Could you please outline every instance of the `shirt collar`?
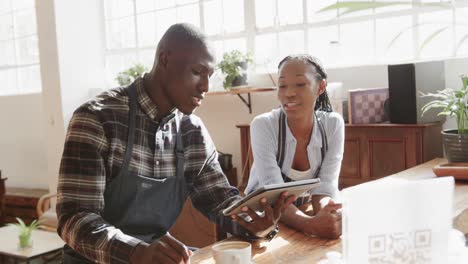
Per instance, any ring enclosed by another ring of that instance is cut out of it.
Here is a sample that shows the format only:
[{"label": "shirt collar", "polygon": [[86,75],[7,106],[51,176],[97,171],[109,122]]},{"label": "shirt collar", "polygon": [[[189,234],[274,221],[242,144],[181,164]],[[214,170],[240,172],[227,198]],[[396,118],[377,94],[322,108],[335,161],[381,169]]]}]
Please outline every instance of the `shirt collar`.
[{"label": "shirt collar", "polygon": [[[314,114],[313,113],[314,123],[310,141],[308,147],[319,148],[323,147],[322,146],[322,139],[318,125],[318,121],[316,115]],[[287,143],[296,142],[296,141],[288,125],[287,120],[287,115],[286,117],[286,137]]]},{"label": "shirt collar", "polygon": [[144,87],[144,82],[142,76],[135,81],[137,97],[137,100],[143,112],[147,115],[153,120],[155,120],[157,113],[157,107],[156,105],[151,99],[147,93]]}]

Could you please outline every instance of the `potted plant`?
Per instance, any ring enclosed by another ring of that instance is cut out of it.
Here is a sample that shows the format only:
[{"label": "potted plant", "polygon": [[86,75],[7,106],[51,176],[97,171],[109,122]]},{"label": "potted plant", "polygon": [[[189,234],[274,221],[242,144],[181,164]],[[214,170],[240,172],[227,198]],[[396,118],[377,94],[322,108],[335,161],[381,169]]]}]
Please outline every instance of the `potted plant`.
[{"label": "potted plant", "polygon": [[432,97],[435,99],[422,107],[422,115],[428,110],[434,108],[441,108],[439,115],[444,115],[456,118],[457,125],[457,129],[447,129],[442,131],[443,145],[445,155],[449,162],[468,162],[468,75],[462,75],[461,78],[463,85],[461,89],[457,90],[446,88],[448,89],[441,90],[436,93],[421,94],[423,96]]},{"label": "potted plant", "polygon": [[128,86],[145,72],[148,71],[147,67],[141,64],[138,63],[124,71],[118,73],[117,77],[115,79],[119,84],[121,86]]},{"label": "potted plant", "polygon": [[234,50],[228,53],[224,53],[222,61],[216,66],[222,71],[225,76],[224,82],[223,83],[223,87],[226,89],[233,86],[237,86],[246,84],[247,76],[246,71],[249,64],[253,62],[253,60],[250,54],[244,54],[237,50]]},{"label": "potted plant", "polygon": [[32,246],[32,242],[31,237],[32,231],[37,229],[39,227],[39,223],[35,219],[29,226],[24,223],[24,221],[19,218],[16,218],[18,222],[19,223],[11,223],[7,225],[18,227],[20,232],[19,233],[19,248],[24,249]]}]

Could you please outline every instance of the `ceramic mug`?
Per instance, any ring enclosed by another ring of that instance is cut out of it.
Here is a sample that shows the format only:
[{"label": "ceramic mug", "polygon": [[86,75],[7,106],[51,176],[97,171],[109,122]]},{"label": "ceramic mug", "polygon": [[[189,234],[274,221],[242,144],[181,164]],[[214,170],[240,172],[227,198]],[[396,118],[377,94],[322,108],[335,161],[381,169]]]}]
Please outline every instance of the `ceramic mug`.
[{"label": "ceramic mug", "polygon": [[214,259],[217,264],[247,264],[251,263],[251,244],[247,242],[237,241],[231,241],[227,242],[221,242],[216,244],[212,246],[212,251]]}]

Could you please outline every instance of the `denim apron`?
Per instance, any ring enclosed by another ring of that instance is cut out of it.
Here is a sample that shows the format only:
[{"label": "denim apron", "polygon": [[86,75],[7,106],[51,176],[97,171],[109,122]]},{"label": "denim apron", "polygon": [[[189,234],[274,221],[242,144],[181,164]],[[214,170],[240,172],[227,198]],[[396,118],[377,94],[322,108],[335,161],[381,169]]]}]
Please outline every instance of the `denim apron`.
[{"label": "denim apron", "polygon": [[[149,243],[165,235],[175,222],[187,198],[190,187],[185,181],[184,172],[184,159],[183,144],[180,129],[180,120],[179,115],[175,114],[177,134],[176,143],[176,176],[162,179],[141,175],[129,170],[129,164],[131,159],[135,134],[135,124],[137,105],[136,89],[133,84],[128,88],[129,96],[129,114],[128,139],[123,163],[120,171],[117,177],[107,184],[104,194],[104,198],[105,204],[102,216],[105,221],[119,229],[125,234],[142,240]],[[64,263],[92,263],[84,258],[67,245],[64,245]]]},{"label": "denim apron", "polygon": [[[285,152],[286,132],[286,118],[285,114],[281,109],[279,120],[278,145],[278,149],[276,157],[277,163],[281,171],[283,164]],[[323,125],[320,120],[314,112],[314,115],[317,122],[321,137],[322,141],[321,154],[321,161],[319,165],[314,174],[313,178],[317,178],[319,175],[323,161],[328,150],[328,141]],[[298,197],[294,203],[297,207],[298,206],[302,205],[311,201],[310,195],[308,196]],[[282,172],[281,172],[284,182],[289,182],[294,181],[286,175]]]}]

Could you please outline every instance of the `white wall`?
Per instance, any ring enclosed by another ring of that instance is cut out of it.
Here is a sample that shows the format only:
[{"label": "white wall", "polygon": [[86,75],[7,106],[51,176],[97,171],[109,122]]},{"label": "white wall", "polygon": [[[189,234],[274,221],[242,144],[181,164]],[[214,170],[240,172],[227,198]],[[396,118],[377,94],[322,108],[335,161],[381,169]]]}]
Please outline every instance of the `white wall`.
[{"label": "white wall", "polygon": [[6,186],[44,188],[48,188],[47,173],[47,164],[46,147],[42,107],[41,94],[29,94],[31,95],[11,96],[0,96],[0,122],[1,126],[0,131],[0,170],[2,170],[2,176],[9,178],[6,182]]}]

